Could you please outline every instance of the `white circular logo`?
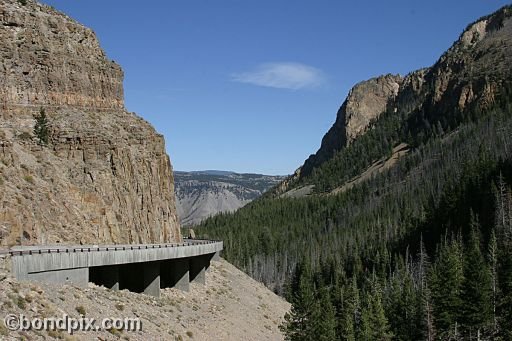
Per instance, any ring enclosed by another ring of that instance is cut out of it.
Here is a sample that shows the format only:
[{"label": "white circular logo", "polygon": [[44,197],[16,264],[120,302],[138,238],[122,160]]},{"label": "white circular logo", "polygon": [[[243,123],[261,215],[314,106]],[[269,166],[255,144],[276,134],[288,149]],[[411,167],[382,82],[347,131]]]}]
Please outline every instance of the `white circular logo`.
[{"label": "white circular logo", "polygon": [[8,314],[4,319],[5,326],[9,329],[9,330],[14,331],[18,330],[20,327],[20,321],[18,316],[14,314]]}]

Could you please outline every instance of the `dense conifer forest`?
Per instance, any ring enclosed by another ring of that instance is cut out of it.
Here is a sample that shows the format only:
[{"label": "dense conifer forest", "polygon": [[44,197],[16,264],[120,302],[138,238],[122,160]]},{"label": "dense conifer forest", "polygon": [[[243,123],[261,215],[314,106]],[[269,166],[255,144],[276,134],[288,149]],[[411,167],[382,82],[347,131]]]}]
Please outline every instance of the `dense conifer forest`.
[{"label": "dense conifer forest", "polygon": [[[424,107],[411,113],[387,112],[372,124],[372,129],[298,181],[293,186],[315,185],[315,194],[300,198],[283,198],[272,192],[235,213],[223,214],[207,219],[198,229],[203,237],[224,239],[224,257],[289,300],[294,305],[282,327],[290,340],[512,340],[512,85],[507,79],[493,103],[484,109],[476,106],[464,111],[433,112]],[[406,142],[411,150],[390,169],[337,194],[331,192],[365,170],[376,160],[390,155],[392,148]]]}]

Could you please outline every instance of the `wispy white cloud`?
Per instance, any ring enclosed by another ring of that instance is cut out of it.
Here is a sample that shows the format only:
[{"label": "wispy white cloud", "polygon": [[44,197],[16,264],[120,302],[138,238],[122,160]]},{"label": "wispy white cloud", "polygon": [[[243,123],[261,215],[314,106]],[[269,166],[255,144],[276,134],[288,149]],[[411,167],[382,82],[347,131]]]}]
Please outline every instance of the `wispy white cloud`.
[{"label": "wispy white cloud", "polygon": [[320,70],[311,66],[299,63],[286,62],[280,63],[267,63],[261,64],[252,70],[245,72],[230,75],[232,80],[238,82],[251,84],[260,86],[295,90],[307,88],[313,88],[322,85],[325,81],[324,73]]}]

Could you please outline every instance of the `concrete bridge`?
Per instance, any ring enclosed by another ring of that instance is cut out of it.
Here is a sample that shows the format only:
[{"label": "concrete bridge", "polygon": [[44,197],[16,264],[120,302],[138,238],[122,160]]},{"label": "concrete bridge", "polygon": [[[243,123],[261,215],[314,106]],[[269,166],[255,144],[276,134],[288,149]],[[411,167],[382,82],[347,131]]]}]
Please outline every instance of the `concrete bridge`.
[{"label": "concrete bridge", "polygon": [[71,283],[78,286],[86,286],[90,282],[115,290],[127,289],[133,291],[159,297],[161,288],[172,287],[188,291],[190,282],[205,284],[205,272],[208,268],[212,259],[217,260],[223,247],[222,241],[197,240],[186,239],[181,243],[132,245],[48,247],[43,246],[23,247],[0,252],[2,254],[11,256],[13,274],[18,280],[39,281],[57,283]]}]

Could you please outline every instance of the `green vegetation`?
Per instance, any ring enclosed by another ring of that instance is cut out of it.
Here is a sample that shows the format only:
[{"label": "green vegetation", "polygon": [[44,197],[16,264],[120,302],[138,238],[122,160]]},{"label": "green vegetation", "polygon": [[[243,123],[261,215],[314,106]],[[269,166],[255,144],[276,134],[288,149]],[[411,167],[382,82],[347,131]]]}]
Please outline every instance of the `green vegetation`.
[{"label": "green vegetation", "polygon": [[114,328],[107,329],[108,332],[113,335],[119,338],[120,338],[122,334],[122,330],[120,330],[115,328]]},{"label": "green vegetation", "polygon": [[75,309],[80,315],[85,316],[86,316],[86,312],[85,307],[81,306],[77,306]]},{"label": "green vegetation", "polygon": [[346,148],[339,151],[330,159],[311,171],[311,173],[300,180],[296,185],[306,185],[310,184],[315,185],[315,192],[324,192],[329,191],[345,183],[362,172],[376,160],[384,156],[390,156],[394,146],[402,142],[407,140],[401,132],[401,125],[405,124],[405,114],[385,113],[378,122],[373,122],[374,129],[372,129],[352,143],[351,148]]},{"label": "green vegetation", "polygon": [[[233,213],[221,214],[206,220],[196,231],[204,237],[223,239],[227,259],[289,300],[294,305],[282,327],[289,340],[330,339],[354,340],[489,339],[498,336],[505,340],[512,339],[512,169],[512,87],[505,86],[492,107],[485,110],[474,108],[464,112],[439,112],[417,111],[410,114],[385,114],[373,124],[373,129],[302,179],[297,185],[315,184],[318,194],[300,199],[264,197]],[[393,147],[404,141],[412,146],[412,151],[392,168],[338,195],[325,194],[360,173],[376,160],[386,156]]]},{"label": "green vegetation", "polygon": [[33,116],[36,121],[34,128],[34,134],[38,140],[39,144],[42,145],[46,145],[48,144],[49,136],[49,122],[44,108],[41,108],[39,114]]},{"label": "green vegetation", "polygon": [[32,135],[31,134],[27,132],[24,132],[18,135],[18,137],[19,139],[24,140],[30,140],[32,139]]},{"label": "green vegetation", "polygon": [[35,184],[33,183],[35,182],[33,177],[31,175],[27,175],[23,177],[23,179],[31,184]]},{"label": "green vegetation", "polygon": [[22,296],[17,293],[10,293],[8,296],[13,303],[19,308],[23,310],[26,309],[26,302],[24,298]]},{"label": "green vegetation", "polygon": [[4,323],[0,323],[0,335],[5,336],[7,336],[9,334],[9,330],[7,328]]},{"label": "green vegetation", "polygon": [[[319,268],[314,272],[309,269],[309,261],[304,260],[297,265],[286,294],[293,306],[282,327],[289,340],[321,339],[321,333],[331,335],[329,339],[356,340],[431,340],[487,339],[510,340],[512,336],[511,312],[512,280],[511,272],[512,256],[512,190],[500,175],[493,190],[495,196],[494,215],[496,221],[487,239],[481,234],[482,228],[476,215],[469,211],[468,231],[445,232],[432,255],[433,263],[421,239],[417,255],[409,253],[377,256],[380,263],[350,271],[345,267],[336,267],[331,260],[321,261]],[[512,172],[512,164],[507,166]],[[338,338],[332,337],[333,332]]]}]

